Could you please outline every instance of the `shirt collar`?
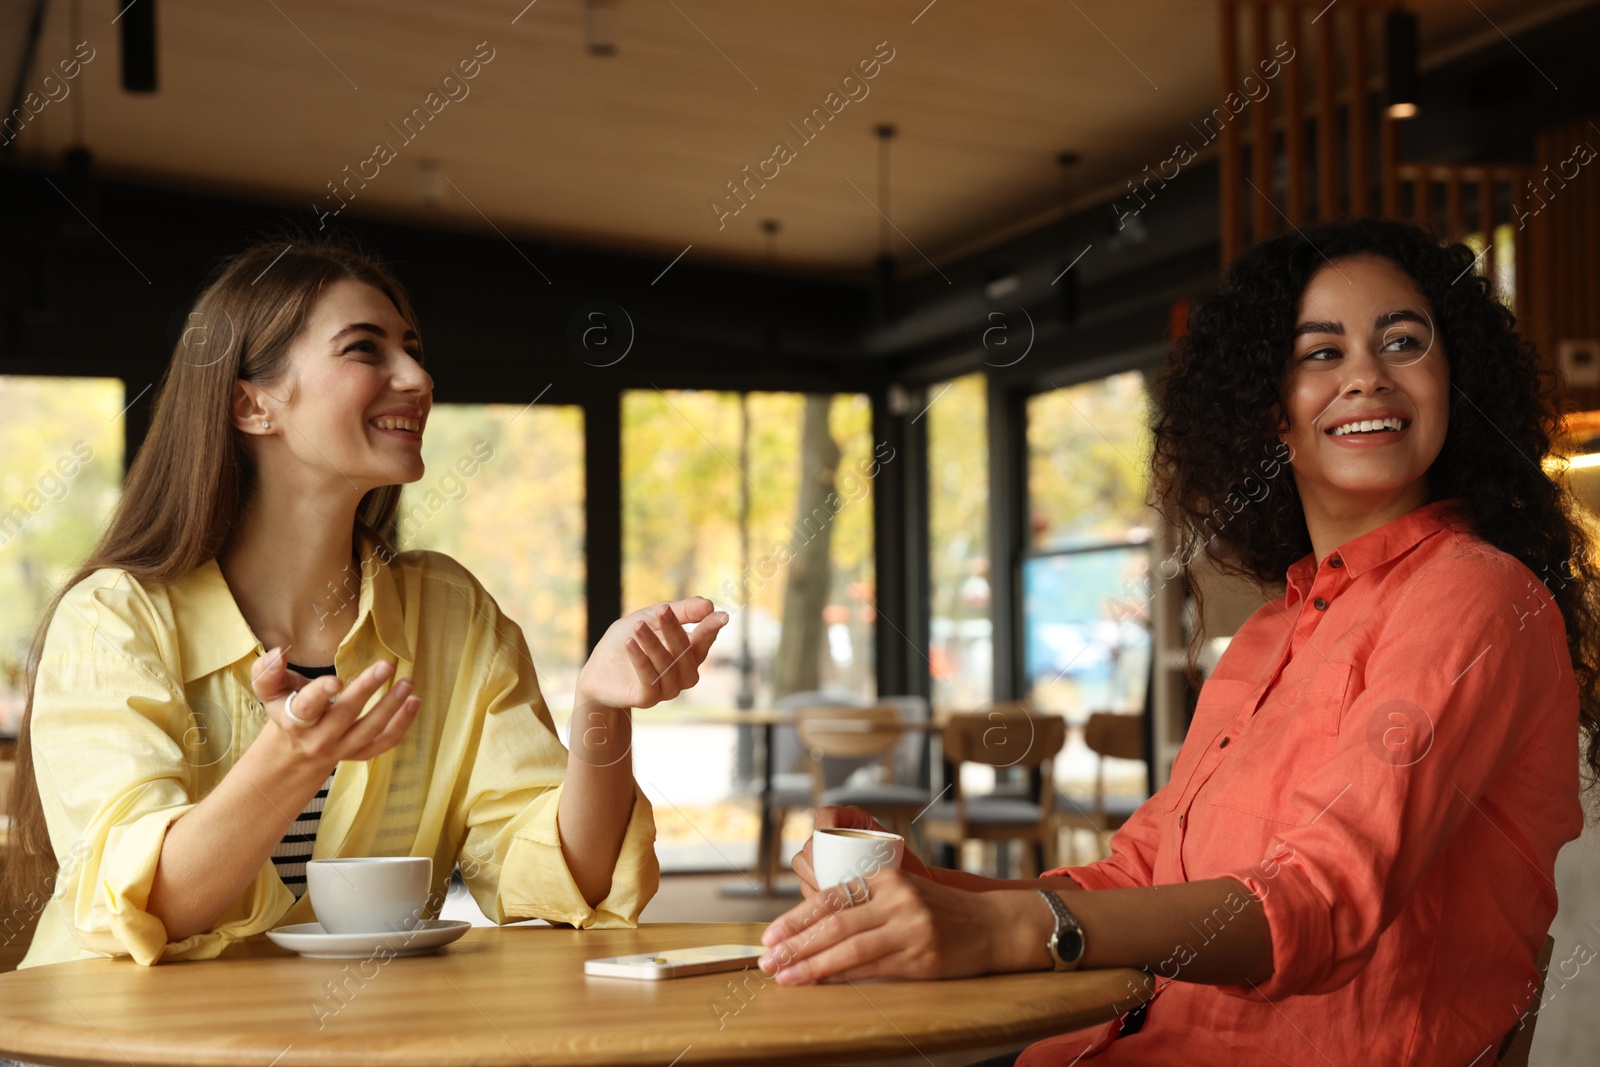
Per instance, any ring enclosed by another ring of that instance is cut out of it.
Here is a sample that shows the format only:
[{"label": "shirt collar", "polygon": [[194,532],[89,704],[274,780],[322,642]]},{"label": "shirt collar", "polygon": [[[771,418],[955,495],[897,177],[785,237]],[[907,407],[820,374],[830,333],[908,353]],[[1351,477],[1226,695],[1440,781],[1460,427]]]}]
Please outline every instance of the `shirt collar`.
[{"label": "shirt collar", "polygon": [[363,527],[358,532],[358,553],[362,561],[362,589],[358,613],[352,632],[368,617],[372,617],[379,640],[390,654],[406,662],[414,661],[413,647],[409,639],[402,599],[394,565],[396,557],[395,553],[379,544],[376,538]]},{"label": "shirt collar", "polygon": [[[1426,538],[1445,529],[1471,531],[1470,519],[1465,515],[1465,499],[1457,497],[1432,502],[1415,509],[1345,543],[1329,553],[1329,558],[1339,556],[1348,579],[1355,579],[1369,569],[1392,561],[1410,550]],[[1320,569],[1313,553],[1309,553],[1289,566],[1286,574],[1288,586],[1304,599]]]},{"label": "shirt collar", "polygon": [[[215,557],[203,563],[170,587],[169,594],[173,606],[185,685],[234,663],[247,655],[266,651],[241,613]],[[357,633],[370,617],[379,640],[390,654],[409,663],[414,659],[407,631],[398,585],[391,566],[394,557],[380,546],[372,535],[363,529],[358,536],[358,553],[361,560],[361,583],[357,614],[349,633]]]}]

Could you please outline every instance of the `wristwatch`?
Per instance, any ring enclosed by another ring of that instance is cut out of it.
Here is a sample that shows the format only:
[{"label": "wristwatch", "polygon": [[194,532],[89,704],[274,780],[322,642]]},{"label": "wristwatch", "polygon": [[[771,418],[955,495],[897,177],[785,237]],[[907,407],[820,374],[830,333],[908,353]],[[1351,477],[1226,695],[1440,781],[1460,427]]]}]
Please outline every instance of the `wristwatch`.
[{"label": "wristwatch", "polygon": [[1047,901],[1055,917],[1055,928],[1047,943],[1054,965],[1054,970],[1058,972],[1075,970],[1080,965],[1085,949],[1084,937],[1079,923],[1056,892],[1041,888],[1036,891]]}]

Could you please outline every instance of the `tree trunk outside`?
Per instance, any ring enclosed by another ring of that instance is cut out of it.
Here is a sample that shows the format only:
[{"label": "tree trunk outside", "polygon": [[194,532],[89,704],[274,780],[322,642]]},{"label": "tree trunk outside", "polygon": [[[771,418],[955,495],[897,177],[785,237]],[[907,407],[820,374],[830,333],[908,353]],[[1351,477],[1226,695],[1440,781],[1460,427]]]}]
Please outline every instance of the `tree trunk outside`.
[{"label": "tree trunk outside", "polygon": [[786,566],[781,632],[773,663],[773,699],[820,688],[822,655],[826,636],[823,613],[828,601],[831,576],[831,531],[840,503],[835,491],[836,472],[841,458],[841,448],[832,436],[829,423],[833,397],[826,395],[807,395],[804,411],[796,518],[787,538],[794,556]]}]

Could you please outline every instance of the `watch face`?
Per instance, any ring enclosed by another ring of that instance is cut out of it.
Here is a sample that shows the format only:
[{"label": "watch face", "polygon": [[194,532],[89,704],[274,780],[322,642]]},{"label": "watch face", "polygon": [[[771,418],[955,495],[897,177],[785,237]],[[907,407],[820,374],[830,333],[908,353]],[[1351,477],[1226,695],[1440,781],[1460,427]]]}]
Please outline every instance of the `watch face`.
[{"label": "watch face", "polygon": [[1080,930],[1072,929],[1061,932],[1057,940],[1058,953],[1064,962],[1075,963],[1081,958],[1084,950],[1084,942]]}]

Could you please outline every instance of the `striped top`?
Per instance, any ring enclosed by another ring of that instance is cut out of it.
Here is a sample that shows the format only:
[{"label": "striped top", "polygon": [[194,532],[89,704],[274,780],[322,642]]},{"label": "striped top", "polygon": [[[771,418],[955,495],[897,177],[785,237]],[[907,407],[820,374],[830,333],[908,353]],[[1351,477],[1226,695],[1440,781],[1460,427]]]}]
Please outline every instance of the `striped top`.
[{"label": "striped top", "polygon": [[[306,864],[311,858],[323,808],[334,778],[331,772],[327,779],[293,824],[289,828],[273,852],[271,858],[280,879],[298,900],[306,890]],[[287,663],[287,669],[312,679],[334,674],[335,666],[309,667]]]}]

